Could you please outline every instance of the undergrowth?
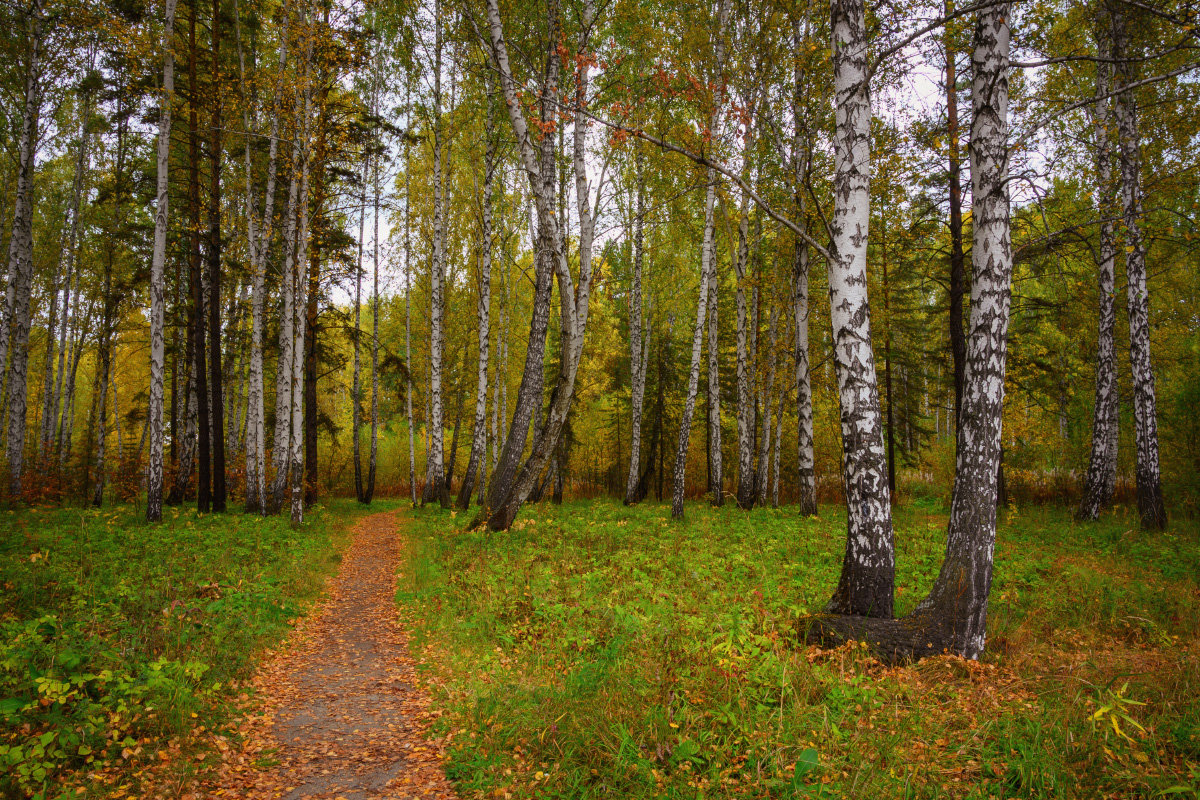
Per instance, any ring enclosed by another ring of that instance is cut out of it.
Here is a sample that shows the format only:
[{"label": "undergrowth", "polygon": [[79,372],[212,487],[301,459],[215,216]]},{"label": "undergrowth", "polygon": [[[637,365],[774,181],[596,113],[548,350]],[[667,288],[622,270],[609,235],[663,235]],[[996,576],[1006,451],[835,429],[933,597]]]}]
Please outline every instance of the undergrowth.
[{"label": "undergrowth", "polygon": [[102,509],[0,510],[0,796],[52,797],[117,796],[136,790],[138,776],[150,765],[180,758],[196,768],[206,755],[188,752],[186,736],[222,725],[233,711],[233,701],[259,650],[282,635],[320,589],[323,577],[335,569],[345,520],[358,515],[351,503],[337,502],[333,510],[314,507],[301,530],[293,531],[284,517],[263,518],[239,513],[199,515],[193,509],[166,508],[162,524],[146,524],[139,506],[126,505]]},{"label": "undergrowth", "polygon": [[[792,510],[689,507],[686,523],[672,523],[666,506],[590,502],[529,507],[508,533],[463,532],[463,517],[431,510],[415,514],[398,599],[414,630],[414,646],[430,654],[426,676],[448,714],[449,773],[464,797],[558,798],[907,797],[1197,797],[1200,790],[1200,621],[1197,617],[1200,546],[1195,530],[1143,534],[1131,513],[1119,512],[1094,525],[1078,525],[1061,508],[1005,513],[1000,527],[989,626],[989,654],[981,664],[940,656],[903,668],[884,668],[855,645],[828,652],[802,647],[791,638],[797,616],[820,610],[836,584],[845,534],[844,514],[826,508],[819,519],[799,520]],[[908,612],[933,584],[943,554],[946,514],[931,500],[897,510],[897,613]]]}]

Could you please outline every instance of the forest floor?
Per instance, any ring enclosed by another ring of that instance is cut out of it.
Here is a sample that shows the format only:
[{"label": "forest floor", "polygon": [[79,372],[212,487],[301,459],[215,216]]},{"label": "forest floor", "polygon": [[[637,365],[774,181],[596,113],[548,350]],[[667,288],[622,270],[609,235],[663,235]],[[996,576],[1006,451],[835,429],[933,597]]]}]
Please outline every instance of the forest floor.
[{"label": "forest floor", "polygon": [[432,718],[428,697],[414,682],[414,661],[409,655],[405,633],[396,619],[395,587],[404,514],[396,511],[369,515],[355,525],[352,541],[326,598],[297,628],[284,647],[269,657],[253,679],[255,706],[242,717],[234,745],[219,776],[205,785],[203,797],[347,800],[430,798],[451,798],[455,796],[443,773],[441,747],[426,737]]},{"label": "forest floor", "polygon": [[[796,642],[796,620],[821,609],[837,582],[845,538],[845,511],[825,506],[817,519],[800,519],[791,508],[743,510],[690,503],[683,523],[669,520],[669,506],[596,500],[528,507],[507,533],[463,532],[461,517],[430,509],[415,512],[398,597],[412,619],[411,637],[426,659],[439,707],[449,710],[434,731],[454,734],[445,768],[463,798],[884,798],[1200,798],[1200,541],[1195,520],[1180,517],[1163,533],[1142,533],[1130,509],[1117,509],[1095,524],[1076,524],[1067,508],[1006,509],[1002,514],[990,604],[988,653],[980,663],[940,655],[906,667],[885,668],[856,645],[825,651]],[[937,500],[914,500],[896,507],[897,614],[905,614],[929,591],[944,554],[947,512]]]},{"label": "forest floor", "polygon": [[[1077,524],[1065,508],[1006,509],[998,533],[987,656],[979,663],[938,656],[908,667],[884,668],[859,647],[819,650],[795,641],[796,619],[821,608],[837,580],[845,534],[844,511],[823,507],[820,518],[799,519],[792,509],[715,509],[693,502],[679,524],[661,503],[628,508],[607,499],[529,506],[507,533],[466,532],[463,515],[436,509],[370,514],[349,499],[315,507],[297,532],[284,519],[172,509],[158,526],[144,523],[141,507],[0,510],[0,796],[53,799],[226,797],[283,798],[452,797],[475,799],[907,797],[918,798],[1200,798],[1200,538],[1195,521],[1179,516],[1165,533],[1143,533],[1130,509],[1116,509],[1096,525]],[[936,577],[944,548],[946,510],[934,499],[897,506],[897,614],[911,610]],[[408,505],[383,499],[372,511]]]}]

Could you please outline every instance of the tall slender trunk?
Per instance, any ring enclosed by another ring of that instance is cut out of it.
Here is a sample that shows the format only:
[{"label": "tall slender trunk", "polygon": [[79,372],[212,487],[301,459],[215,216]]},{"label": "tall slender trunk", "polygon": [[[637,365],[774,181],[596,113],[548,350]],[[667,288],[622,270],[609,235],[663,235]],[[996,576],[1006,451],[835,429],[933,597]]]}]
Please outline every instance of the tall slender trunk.
[{"label": "tall slender trunk", "polygon": [[633,275],[629,302],[630,307],[631,411],[630,444],[630,459],[624,501],[626,505],[634,503],[640,471],[642,412],[644,398],[649,350],[649,314],[643,319],[642,285],[645,205],[644,200],[645,193],[642,152],[639,146],[635,153],[636,207],[635,211],[633,245]]},{"label": "tall slender trunk", "polygon": [[[380,165],[382,144],[378,138],[377,127],[373,165],[373,253],[372,262],[373,270],[371,303],[372,301],[372,352],[371,425],[367,484],[364,493],[366,503],[370,503],[374,495],[377,467],[379,419],[379,321],[381,309],[379,291],[380,236],[379,221],[381,202]],[[373,97],[373,114],[378,115],[380,88],[376,85]],[[375,76],[374,80],[378,81],[380,76]]]},{"label": "tall slender trunk", "polygon": [[[78,237],[80,209],[90,134],[89,124],[92,112],[92,94],[90,90],[85,90],[81,103],[79,134],[71,196],[67,214],[69,221],[68,234],[55,268],[50,285],[50,305],[47,317],[46,348],[43,383],[43,403],[41,427],[38,445],[39,459],[47,467],[54,438],[57,415],[54,363],[54,345],[58,338],[58,305],[61,292],[60,281],[64,281],[68,299]],[[169,20],[168,27],[173,20],[174,5],[168,9]],[[60,357],[58,380],[60,384],[62,366]],[[167,72],[164,68],[164,82]]]},{"label": "tall slender trunk", "polygon": [[[740,509],[751,509],[755,501],[754,441],[756,428],[756,418],[753,401],[754,357],[749,351],[755,349],[749,345],[748,336],[757,326],[756,321],[751,325],[746,295],[747,271],[749,260],[749,199],[744,193],[740,203],[738,229],[738,245],[735,259],[737,316],[736,354],[737,376],[738,480],[736,498]],[[744,163],[748,163],[753,145],[753,136],[748,130],[743,155]]]},{"label": "tall slender trunk", "polygon": [[[951,242],[949,296],[949,332],[954,374],[954,405],[956,438],[961,414],[961,401],[965,384],[966,344],[963,322],[964,307],[963,301],[966,288],[961,179],[961,166],[959,152],[959,133],[956,55],[948,25],[943,40],[945,51],[946,67],[947,135],[949,178],[949,230]],[[945,9],[948,15],[954,6],[952,0],[945,0]]]},{"label": "tall slender trunk", "polygon": [[292,261],[290,274],[293,296],[293,305],[290,387],[290,406],[291,422],[289,454],[291,485],[290,523],[294,529],[302,524],[304,509],[304,433],[305,407],[304,403],[306,319],[309,313],[306,294],[310,220],[310,180],[311,158],[310,146],[313,105],[312,90],[313,76],[311,67],[315,33],[312,26],[312,4],[306,16],[306,49],[303,72],[303,103],[297,106],[302,109],[298,153],[301,166],[298,205],[297,253]]},{"label": "tall slender trunk", "polygon": [[443,205],[444,177],[441,105],[442,33],[440,16],[441,0],[435,0],[435,30],[433,118],[433,249],[431,261],[430,376],[430,395],[431,417],[429,421],[430,449],[426,470],[426,485],[435,491],[442,508],[449,505],[448,493],[445,489],[444,474],[443,401],[442,391],[445,338],[444,329],[445,295],[445,215]]},{"label": "tall slender trunk", "polygon": [[[710,217],[716,187],[715,178],[710,169],[708,192],[706,196],[706,220],[705,243],[702,251],[696,322],[694,327],[691,362],[683,412],[680,425],[672,481],[672,518],[683,518],[683,504],[691,423],[695,405],[699,374],[700,351],[710,296],[715,300],[715,246]],[[725,36],[729,15],[729,3],[725,0],[718,0],[717,25],[713,32],[715,67],[719,85],[723,79],[725,48]],[[712,356],[710,355],[710,425],[720,426],[719,393],[711,391],[716,373],[712,368]],[[715,435],[710,426],[710,445],[717,448],[715,458],[710,453],[710,461],[713,465],[712,483],[716,484],[720,475],[720,440],[719,429]],[[719,95],[714,104],[712,121],[717,120],[723,100]],[[719,506],[721,493],[719,487],[713,502]],[[711,352],[714,337],[711,327],[708,332]]]},{"label": "tall slender trunk", "polygon": [[493,108],[489,101],[486,116],[485,134],[486,138],[481,210],[481,236],[479,266],[477,312],[478,328],[478,358],[476,400],[472,444],[468,464],[456,503],[462,510],[469,508],[477,470],[482,470],[486,457],[486,409],[490,331],[490,291],[492,263],[492,201],[496,151]]},{"label": "tall slender trunk", "polygon": [[220,186],[222,136],[220,53],[220,0],[213,0],[211,27],[211,109],[209,155],[210,169],[208,266],[209,274],[209,310],[208,320],[210,380],[210,396],[212,468],[212,509],[216,512],[225,512],[226,504],[225,425],[224,421],[222,340],[221,329],[221,286],[222,276],[221,253],[222,246],[221,231]]},{"label": "tall slender trunk", "polygon": [[[542,202],[538,204],[537,234],[533,236],[535,252],[535,285],[525,363],[513,413],[500,455],[489,483],[485,505],[477,516],[480,523],[503,504],[510,493],[522,459],[534,411],[541,406],[544,378],[544,358],[551,306],[556,240],[552,227],[555,223],[553,206]],[[542,133],[534,165],[524,164],[533,195],[546,196],[552,204],[555,191],[555,159],[554,136]],[[548,50],[539,105],[540,119],[543,124],[556,117],[560,60],[557,48]],[[510,102],[508,85],[513,80],[506,62],[500,69],[500,76],[511,123],[516,128],[526,129],[523,111],[516,106],[515,87]],[[498,41],[503,42],[498,9],[488,5],[493,61],[497,60]],[[557,41],[557,0],[552,0],[550,41]],[[518,134],[518,140],[533,151],[534,144],[527,130],[524,137]]]},{"label": "tall slender trunk", "polygon": [[1089,468],[1086,476],[1081,504],[1076,516],[1083,520],[1096,520],[1101,512],[1110,502],[1116,485],[1119,398],[1117,380],[1115,342],[1115,274],[1116,246],[1114,225],[1110,220],[1115,203],[1110,129],[1111,103],[1108,96],[1111,90],[1111,32],[1104,29],[1109,20],[1103,19],[1097,25],[1095,36],[1098,47],[1097,75],[1095,92],[1097,100],[1092,113],[1097,191],[1097,209],[1102,220],[1099,231],[1099,251],[1096,258],[1098,290],[1098,334],[1094,410]]},{"label": "tall slender trunk", "polygon": [[[1162,491],[1157,430],[1155,379],[1152,366],[1149,320],[1149,298],[1145,260],[1146,247],[1141,230],[1142,207],[1141,163],[1137,100],[1133,90],[1123,90],[1115,97],[1114,108],[1119,142],[1121,189],[1126,256],[1127,301],[1130,337],[1130,363],[1133,381],[1136,458],[1136,475],[1138,506],[1143,529],[1166,529],[1167,517]],[[1112,25],[1112,44],[1117,89],[1122,89],[1135,80],[1126,26],[1128,9],[1123,5],[1114,2],[1108,10]]]},{"label": "tall slender trunk", "polygon": [[972,55],[972,121],[969,147],[973,203],[972,279],[969,338],[955,482],[945,560],[931,593],[914,614],[927,623],[917,637],[921,646],[932,644],[931,652],[949,651],[975,660],[982,655],[986,642],[986,611],[991,582],[996,519],[996,486],[999,472],[1012,262],[1008,176],[1008,86],[1010,38],[1008,2],[979,11]]},{"label": "tall slender trunk", "polygon": [[362,171],[362,186],[359,197],[359,207],[357,259],[354,282],[355,287],[353,321],[353,354],[351,404],[351,423],[352,457],[354,475],[355,495],[359,503],[366,504],[365,490],[363,480],[360,436],[362,391],[361,380],[361,338],[362,334],[361,319],[364,244],[366,205],[366,186],[370,157],[369,152],[364,155]]},{"label": "tall slender trunk", "polygon": [[839,585],[828,607],[830,612],[891,618],[893,609],[894,556],[890,496],[887,486],[878,390],[871,336],[866,265],[870,205],[869,174],[870,165],[869,134],[871,117],[866,19],[862,0],[834,0],[832,7],[832,55],[836,98],[834,204],[829,289],[835,366],[841,409],[844,483],[848,509],[847,543]]},{"label": "tall slender trunk", "polygon": [[273,239],[281,104],[290,30],[290,17],[285,11],[279,49],[279,67],[274,89],[269,133],[268,156],[261,227],[256,219],[251,154],[251,134],[258,130],[257,108],[252,110],[246,94],[245,60],[241,37],[240,10],[235,0],[235,17],[239,64],[239,84],[243,105],[243,126],[247,134],[243,141],[247,226],[252,271],[251,312],[252,316],[249,372],[246,417],[246,512],[261,512],[267,507],[266,490],[264,381],[263,344],[266,268],[269,250]]},{"label": "tall slender trunk", "polygon": [[189,186],[189,229],[191,300],[191,324],[193,331],[193,376],[197,405],[198,459],[197,506],[200,512],[209,512],[211,505],[210,474],[210,444],[211,432],[205,347],[206,337],[206,322],[200,241],[199,152],[197,103],[198,97],[196,34],[197,0],[190,0],[189,37]]},{"label": "tall slender trunk", "polygon": [[[409,452],[409,483],[412,506],[417,506],[417,495],[415,477],[415,452],[412,401],[413,388],[412,373],[411,324],[411,292],[412,288],[410,263],[411,243],[411,223],[410,158],[409,145],[406,138],[405,149],[405,194],[404,239],[405,309],[405,336],[406,370],[405,376],[406,386],[405,397]],[[410,95],[407,113],[411,120],[412,108]]]},{"label": "tall slender trunk", "polygon": [[[174,97],[174,71],[173,34],[177,0],[166,0],[163,36],[163,80],[157,148],[156,209],[150,283],[151,304],[150,333],[151,344],[150,361],[151,374],[147,426],[150,450],[147,480],[147,504],[146,513],[148,521],[160,521],[162,516],[164,379],[165,337],[164,271],[169,220],[169,162],[171,119],[171,107]],[[81,151],[77,169],[76,186],[81,182],[79,176],[83,159],[83,144],[85,133],[81,133]],[[75,236],[78,199],[76,194],[71,240]]]},{"label": "tall slender trunk", "polygon": [[[531,453],[500,505],[492,510],[487,523],[492,530],[508,529],[524,501],[538,481],[553,453],[558,450],[573,398],[575,381],[584,344],[593,275],[591,262],[594,221],[586,167],[588,122],[586,108],[588,88],[587,68],[579,68],[575,74],[573,129],[573,161],[579,229],[579,266],[577,290],[567,257],[565,226],[560,224],[554,212],[553,151],[551,136],[543,136],[543,156],[548,150],[551,166],[540,170],[537,155],[530,141],[528,128],[511,73],[496,0],[488,0],[487,7],[495,63],[499,68],[502,88],[512,127],[520,146],[521,160],[534,193],[547,260],[551,261],[559,289],[560,332],[561,350],[558,373],[545,420],[533,442]],[[595,10],[594,0],[584,0],[577,52],[587,53]],[[560,59],[557,45],[548,46],[548,72],[552,77],[544,86],[556,85]],[[557,0],[548,3],[549,43],[557,40],[559,9]]]},{"label": "tall slender trunk", "polygon": [[[809,354],[809,248],[804,238],[797,234],[793,239],[792,302],[795,341],[794,356],[794,379],[796,391],[798,472],[797,477],[798,512],[803,516],[817,515],[815,482],[814,429]],[[807,229],[806,191],[811,163],[807,122],[801,105],[806,95],[805,73],[800,59],[796,59],[793,80],[793,188],[797,223],[803,231]],[[803,27],[799,18],[793,21],[793,49],[799,53],[807,38],[807,18]]]},{"label": "tall slender trunk", "polygon": [[[18,149],[17,186],[8,256],[6,304],[8,315],[0,323],[0,373],[7,373],[8,381],[0,380],[9,398],[7,455],[9,470],[9,494],[13,499],[21,497],[26,419],[26,385],[33,277],[33,185],[41,101],[41,82],[43,34],[43,0],[32,0],[29,10],[29,51],[25,84],[25,98]],[[11,348],[11,366],[5,369]],[[11,346],[9,339],[11,325]]]},{"label": "tall slender trunk", "polygon": [[891,354],[892,346],[892,322],[890,314],[890,302],[887,248],[887,235],[886,216],[881,212],[880,219],[880,246],[882,273],[882,285],[884,309],[884,357],[887,446],[887,476],[889,492],[894,496],[896,491],[895,472],[895,427]]},{"label": "tall slender trunk", "polygon": [[[302,135],[299,124],[293,134],[289,184],[283,235],[284,253],[280,295],[279,356],[276,374],[275,423],[272,452],[272,466],[274,474],[267,500],[266,512],[277,513],[281,511],[289,482],[289,475],[292,465],[290,452],[292,416],[291,397],[295,312],[297,301],[293,273],[297,270],[297,220],[304,212],[300,204],[300,171],[302,159]],[[300,109],[302,91],[296,90],[296,107]]]},{"label": "tall slender trunk", "polygon": [[778,309],[772,304],[769,323],[769,351],[767,355],[767,374],[762,393],[762,433],[759,444],[758,462],[756,480],[757,502],[760,506],[766,504],[768,489],[768,459],[772,443],[772,411],[775,400],[776,388],[775,384],[777,335],[778,331]]}]

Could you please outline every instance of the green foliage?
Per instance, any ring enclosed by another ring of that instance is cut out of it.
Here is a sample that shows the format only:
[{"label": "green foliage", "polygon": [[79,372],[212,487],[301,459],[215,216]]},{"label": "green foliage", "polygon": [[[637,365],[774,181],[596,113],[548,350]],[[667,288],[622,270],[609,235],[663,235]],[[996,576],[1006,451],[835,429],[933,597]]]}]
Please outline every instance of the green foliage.
[{"label": "green foliage", "polygon": [[[1190,532],[1145,536],[1123,513],[1091,526],[1075,525],[1061,509],[1009,514],[999,533],[987,663],[937,657],[904,669],[884,669],[857,646],[824,652],[798,647],[793,634],[797,617],[820,610],[836,583],[845,533],[843,513],[800,521],[788,510],[689,507],[687,523],[673,525],[664,506],[594,502],[530,508],[508,534],[462,532],[443,514],[418,515],[398,600],[415,615],[414,647],[435,643],[434,680],[456,732],[447,769],[464,796],[565,797],[719,797],[912,796],[1089,797],[1134,789],[1146,795],[1181,784],[1197,761],[1193,690],[1200,668],[1187,649],[1200,632],[1192,607],[1200,573],[1200,546]],[[911,610],[936,578],[944,549],[945,513],[927,500],[897,510],[898,613]],[[1114,713],[1122,736],[1111,733]]]},{"label": "green foliage", "polygon": [[136,506],[99,510],[5,511],[0,520],[0,736],[0,795],[45,796],[74,770],[81,775],[119,762],[130,769],[151,759],[157,749],[199,725],[217,727],[231,711],[230,701],[259,648],[280,636],[318,590],[321,577],[334,567],[338,526],[329,511],[317,508],[304,529],[293,532],[285,519],[228,514],[200,516],[190,509],[166,509],[162,525],[145,524]]}]

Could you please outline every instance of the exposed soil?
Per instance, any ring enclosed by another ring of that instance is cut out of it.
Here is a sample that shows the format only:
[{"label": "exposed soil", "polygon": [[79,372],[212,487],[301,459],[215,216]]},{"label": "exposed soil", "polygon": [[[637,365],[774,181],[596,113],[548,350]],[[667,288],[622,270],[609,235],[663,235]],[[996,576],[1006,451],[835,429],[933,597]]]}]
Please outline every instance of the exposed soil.
[{"label": "exposed soil", "polygon": [[398,621],[394,598],[403,513],[389,512],[367,516],[355,526],[353,539],[326,599],[299,625],[284,648],[269,656],[254,680],[258,702],[244,720],[240,751],[226,753],[220,774],[205,793],[211,797],[351,800],[455,797],[441,766],[445,740],[430,740],[426,734],[435,715],[429,709],[429,699],[417,686],[405,632]]}]

